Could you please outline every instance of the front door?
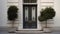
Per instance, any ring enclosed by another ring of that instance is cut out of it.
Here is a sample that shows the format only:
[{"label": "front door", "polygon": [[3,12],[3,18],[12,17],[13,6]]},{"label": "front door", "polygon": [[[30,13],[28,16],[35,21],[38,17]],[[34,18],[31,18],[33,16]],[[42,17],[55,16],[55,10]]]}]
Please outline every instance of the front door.
[{"label": "front door", "polygon": [[23,28],[26,29],[36,29],[37,27],[37,6],[35,5],[23,5]]}]

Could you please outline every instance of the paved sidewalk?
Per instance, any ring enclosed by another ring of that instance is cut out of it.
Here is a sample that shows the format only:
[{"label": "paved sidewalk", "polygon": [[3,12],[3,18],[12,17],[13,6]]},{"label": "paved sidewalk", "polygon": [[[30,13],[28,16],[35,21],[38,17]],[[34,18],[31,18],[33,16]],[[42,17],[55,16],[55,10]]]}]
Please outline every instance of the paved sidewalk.
[{"label": "paved sidewalk", "polygon": [[8,31],[4,31],[0,30],[0,34],[60,34],[60,31],[56,31],[51,33],[36,33],[38,32],[32,33],[8,33]]},{"label": "paved sidewalk", "polygon": [[[21,31],[14,33],[8,33],[8,30],[4,28],[0,28],[0,34],[56,34],[60,34],[60,30],[55,31],[51,33],[42,33],[42,31]],[[26,32],[27,32],[28,33],[26,33]]]}]

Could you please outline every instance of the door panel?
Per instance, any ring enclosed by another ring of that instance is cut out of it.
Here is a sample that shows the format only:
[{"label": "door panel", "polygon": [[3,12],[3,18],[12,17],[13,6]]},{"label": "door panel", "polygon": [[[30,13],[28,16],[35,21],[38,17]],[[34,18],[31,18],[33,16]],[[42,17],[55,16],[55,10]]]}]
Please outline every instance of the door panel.
[{"label": "door panel", "polygon": [[29,29],[34,28],[32,29],[37,28],[37,6],[35,5],[24,5],[23,8],[23,27],[24,29],[27,28]]},{"label": "door panel", "polygon": [[32,21],[33,21],[37,20],[35,19],[35,15],[36,7],[32,7]]},{"label": "door panel", "polygon": [[25,7],[25,21],[28,21],[28,7]]}]

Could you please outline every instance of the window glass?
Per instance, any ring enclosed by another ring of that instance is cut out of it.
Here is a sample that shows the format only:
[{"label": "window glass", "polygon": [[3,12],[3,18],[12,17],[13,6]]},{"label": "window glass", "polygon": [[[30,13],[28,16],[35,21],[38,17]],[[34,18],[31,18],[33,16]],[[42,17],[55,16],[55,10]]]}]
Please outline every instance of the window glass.
[{"label": "window glass", "polygon": [[22,2],[27,3],[36,3],[38,1],[34,0],[25,0]]}]

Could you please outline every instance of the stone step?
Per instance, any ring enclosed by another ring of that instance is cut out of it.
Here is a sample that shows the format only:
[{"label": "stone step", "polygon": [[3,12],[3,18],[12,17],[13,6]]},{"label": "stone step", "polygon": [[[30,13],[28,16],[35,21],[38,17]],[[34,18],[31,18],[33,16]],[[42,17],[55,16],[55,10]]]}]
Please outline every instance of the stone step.
[{"label": "stone step", "polygon": [[28,30],[25,30],[21,31],[16,31],[17,34],[42,34],[43,32],[44,31],[40,31],[30,30],[32,31]]}]

